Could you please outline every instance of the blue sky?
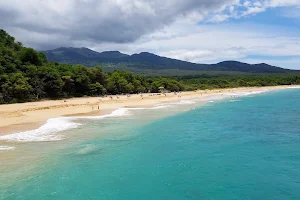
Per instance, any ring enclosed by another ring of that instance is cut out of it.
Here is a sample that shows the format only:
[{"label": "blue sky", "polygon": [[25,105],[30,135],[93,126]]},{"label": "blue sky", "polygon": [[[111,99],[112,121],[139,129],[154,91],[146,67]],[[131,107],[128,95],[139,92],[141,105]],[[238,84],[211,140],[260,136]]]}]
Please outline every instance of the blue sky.
[{"label": "blue sky", "polygon": [[[221,61],[224,59],[230,59],[253,63],[267,63],[287,68],[296,69],[300,69],[300,57],[299,48],[292,49],[293,45],[289,46],[286,44],[294,43],[294,45],[299,47],[300,43],[300,1],[292,1],[291,5],[287,6],[282,6],[267,8],[263,11],[255,12],[249,15],[243,16],[239,14],[235,17],[229,17],[226,19],[218,21],[210,21],[216,16],[214,12],[206,17],[205,20],[200,21],[197,25],[201,27],[208,25],[212,27],[218,27],[223,30],[224,27],[240,29],[244,29],[245,32],[255,35],[264,35],[264,36],[253,36],[253,46],[257,45],[257,51],[260,47],[261,38],[268,40],[276,40],[278,45],[272,45],[264,47],[266,48],[276,48],[278,52],[259,51],[255,52],[255,50],[248,53],[242,53],[241,49],[240,56],[229,56],[224,58],[221,56],[218,58],[208,59],[207,61],[211,63]],[[237,13],[241,13],[248,10],[243,6],[235,8]],[[226,14],[227,15],[231,15],[227,7],[220,15]],[[238,45],[234,38],[229,38],[227,39]],[[257,42],[255,45],[255,37],[257,38]],[[241,1],[240,4],[247,2],[245,1]],[[247,1],[253,3],[258,1]],[[246,50],[248,47],[240,48]],[[201,62],[201,60],[196,60],[196,62]],[[289,42],[285,41],[289,39]]]},{"label": "blue sky", "polygon": [[16,0],[0,0],[0,27],[6,30],[25,45],[41,50],[55,49],[62,46],[69,47],[87,47],[97,51],[117,50],[130,54],[146,51],[173,58],[199,63],[214,63],[226,60],[236,60],[251,63],[266,63],[286,68],[300,69],[300,0],[183,0],[93,0],[49,0],[45,1],[37,0],[20,1]]},{"label": "blue sky", "polygon": [[[239,18],[230,18],[227,20],[218,23],[217,25],[213,22],[199,22],[199,27],[208,23],[212,26],[225,26],[244,27],[247,31],[252,32],[258,32],[265,33],[267,38],[274,38],[280,44],[276,47],[278,48],[278,53],[259,52],[255,53],[255,52],[247,54],[237,60],[253,63],[263,62],[287,68],[300,69],[300,57],[299,48],[294,51],[285,46],[285,41],[279,38],[290,38],[292,43],[294,37],[294,44],[298,46],[300,45],[299,41],[300,37],[300,7],[290,6],[284,7],[276,7],[267,9],[263,12],[255,13],[251,15]],[[287,52],[280,54],[280,48]],[[247,26],[253,27],[247,30]],[[259,43],[256,44],[259,46]]]},{"label": "blue sky", "polygon": [[[234,23],[250,23],[264,25],[268,27],[279,35],[283,37],[291,37],[300,38],[300,8],[288,7],[280,7],[278,8],[273,8],[269,9],[264,12],[235,21]],[[297,52],[291,52],[291,55],[280,55],[264,54],[248,55],[243,59],[247,60],[251,60],[261,62],[265,62],[284,67],[291,68],[300,69],[300,54]],[[295,44],[297,45],[297,40],[295,40]],[[299,15],[295,14],[299,12]],[[299,46],[299,40],[298,43]]]}]

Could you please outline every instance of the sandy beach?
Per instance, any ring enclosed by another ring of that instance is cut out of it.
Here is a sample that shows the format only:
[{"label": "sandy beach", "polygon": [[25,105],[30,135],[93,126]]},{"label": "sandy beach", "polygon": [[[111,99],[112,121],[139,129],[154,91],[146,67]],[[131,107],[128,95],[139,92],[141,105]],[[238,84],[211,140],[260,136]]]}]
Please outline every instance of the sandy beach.
[{"label": "sandy beach", "polygon": [[292,86],[277,86],[275,87],[266,87],[244,88],[223,89],[211,90],[203,90],[188,92],[160,94],[136,94],[128,96],[126,95],[119,95],[103,97],[87,97],[75,98],[60,100],[47,100],[36,102],[22,103],[16,104],[0,105],[0,135],[4,135],[17,132],[36,129],[45,123],[48,119],[63,116],[76,116],[99,115],[107,114],[119,108],[130,107],[143,107],[152,106],[164,102],[179,101],[183,99],[191,99],[196,98],[204,101],[214,95],[222,95],[229,92],[233,93],[238,92],[247,92],[271,90],[284,89]]}]

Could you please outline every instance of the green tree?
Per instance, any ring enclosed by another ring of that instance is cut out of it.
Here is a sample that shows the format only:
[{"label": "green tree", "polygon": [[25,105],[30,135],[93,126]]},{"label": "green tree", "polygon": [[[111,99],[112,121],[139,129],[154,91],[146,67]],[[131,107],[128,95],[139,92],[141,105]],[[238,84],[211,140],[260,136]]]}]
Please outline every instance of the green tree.
[{"label": "green tree", "polygon": [[42,81],[41,80],[41,84],[43,84],[45,93],[46,93],[48,97],[53,98],[57,98],[62,96],[63,95],[62,90],[64,84],[60,76],[60,75],[55,68],[53,68],[46,66],[42,66],[44,67],[39,68],[39,76]]},{"label": "green tree", "polygon": [[64,92],[64,96],[68,97],[73,96],[76,90],[75,87],[74,81],[71,76],[65,75],[67,76],[63,76],[62,79],[63,83],[63,87],[62,89]]},{"label": "green tree", "polygon": [[10,103],[18,102],[22,102],[27,100],[31,91],[32,88],[31,87],[27,81],[27,77],[26,79],[21,73],[14,73],[9,76],[3,77],[2,76],[2,80],[4,77],[5,81],[1,85],[2,97],[5,102],[12,102]]},{"label": "green tree", "polygon": [[98,96],[106,94],[106,89],[98,82],[94,83],[89,85],[89,95],[92,96]]},{"label": "green tree", "polygon": [[42,53],[38,53],[38,52],[31,48],[23,48],[20,53],[20,59],[23,64],[30,64],[39,66],[42,65],[43,62],[45,58],[42,58]]}]

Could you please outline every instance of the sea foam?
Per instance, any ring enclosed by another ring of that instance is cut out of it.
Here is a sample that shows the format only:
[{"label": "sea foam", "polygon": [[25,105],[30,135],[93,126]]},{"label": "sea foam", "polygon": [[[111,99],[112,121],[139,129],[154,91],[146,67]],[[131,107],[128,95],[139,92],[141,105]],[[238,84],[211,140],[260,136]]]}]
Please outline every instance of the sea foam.
[{"label": "sea foam", "polygon": [[74,117],[72,118],[73,120],[78,119],[96,119],[94,120],[107,118],[120,117],[127,116],[131,115],[131,112],[129,110],[132,108],[120,108],[114,111],[110,114],[103,115],[97,116],[92,116]]},{"label": "sea foam", "polygon": [[93,116],[71,117],[62,117],[54,118],[47,120],[47,122],[39,128],[34,130],[10,134],[8,135],[0,136],[0,141],[23,142],[40,142],[53,141],[57,141],[65,139],[65,137],[61,135],[57,135],[56,133],[67,130],[76,128],[80,126],[82,124],[75,122],[75,121],[79,119],[88,119],[97,120],[106,118],[121,117],[131,115],[130,109],[131,110],[136,109],[140,109],[138,108],[119,108],[110,114],[98,116]]},{"label": "sea foam", "polygon": [[246,96],[258,94],[267,92],[267,90],[256,90],[258,91],[244,92],[235,92],[229,93],[231,92],[227,93],[224,93],[224,95],[229,96],[238,96],[238,97],[242,96]]},{"label": "sea foam", "polygon": [[0,146],[0,151],[4,151],[13,150],[15,149],[15,147],[5,146]]},{"label": "sea foam", "polygon": [[194,104],[197,102],[190,100],[182,100],[176,104],[182,105],[186,105],[184,104],[191,105],[189,104]]},{"label": "sea foam", "polygon": [[82,155],[84,155],[92,153],[98,150],[96,146],[92,145],[88,145],[80,149],[77,153],[77,154]]},{"label": "sea foam", "polygon": [[[107,118],[111,118],[128,116],[132,115],[131,110],[144,110],[161,109],[169,107],[173,105],[187,105],[194,104],[197,102],[190,100],[181,100],[178,102],[158,104],[156,106],[149,108],[120,108],[116,110],[109,114],[99,116],[65,117],[61,117],[49,119],[46,123],[39,128],[31,131],[20,132],[2,136],[0,136],[0,141],[25,142],[35,142],[56,141],[65,139],[65,137],[61,135],[57,135],[56,133],[67,130],[77,128],[82,124],[74,122],[79,119],[86,119],[97,120]],[[267,91],[254,91],[250,92],[226,93],[224,95],[233,96],[246,96],[254,94],[258,94]],[[210,100],[216,100],[211,98]]]},{"label": "sea foam", "polygon": [[55,118],[47,120],[47,122],[39,128],[34,130],[22,132],[15,133],[7,135],[2,136],[1,135],[0,140],[8,141],[23,142],[32,142],[51,141],[55,141],[64,139],[64,137],[60,135],[54,135],[58,132],[70,129],[76,128],[81,125],[81,124],[73,122],[72,118],[64,117],[58,117],[60,118]]},{"label": "sea foam", "polygon": [[288,86],[290,87],[286,87],[289,89],[300,89],[300,86]]},{"label": "sea foam", "polygon": [[190,100],[180,100],[179,102],[175,102],[167,103],[170,105],[189,105],[194,104],[197,102]]},{"label": "sea foam", "polygon": [[158,105],[154,107],[148,109],[152,110],[161,109],[170,107],[172,105],[164,105],[160,104],[162,105]]}]

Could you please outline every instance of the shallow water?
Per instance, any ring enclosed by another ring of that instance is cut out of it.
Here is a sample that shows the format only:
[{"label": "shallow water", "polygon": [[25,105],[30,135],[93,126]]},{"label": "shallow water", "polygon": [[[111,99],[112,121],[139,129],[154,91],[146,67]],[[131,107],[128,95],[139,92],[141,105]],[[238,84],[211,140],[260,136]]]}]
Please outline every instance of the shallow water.
[{"label": "shallow water", "polygon": [[14,140],[4,141],[0,146],[16,147],[12,150],[0,151],[0,199],[135,199],[273,199],[300,199],[300,175],[299,171],[300,161],[300,89],[294,89],[247,96],[217,101],[218,97],[210,99],[204,106],[196,107],[201,103],[196,100],[163,105],[158,109],[128,109],[118,116],[92,119],[79,118],[71,122],[81,124],[77,128],[55,133],[51,135],[61,137],[62,141],[40,142],[18,142]]}]

